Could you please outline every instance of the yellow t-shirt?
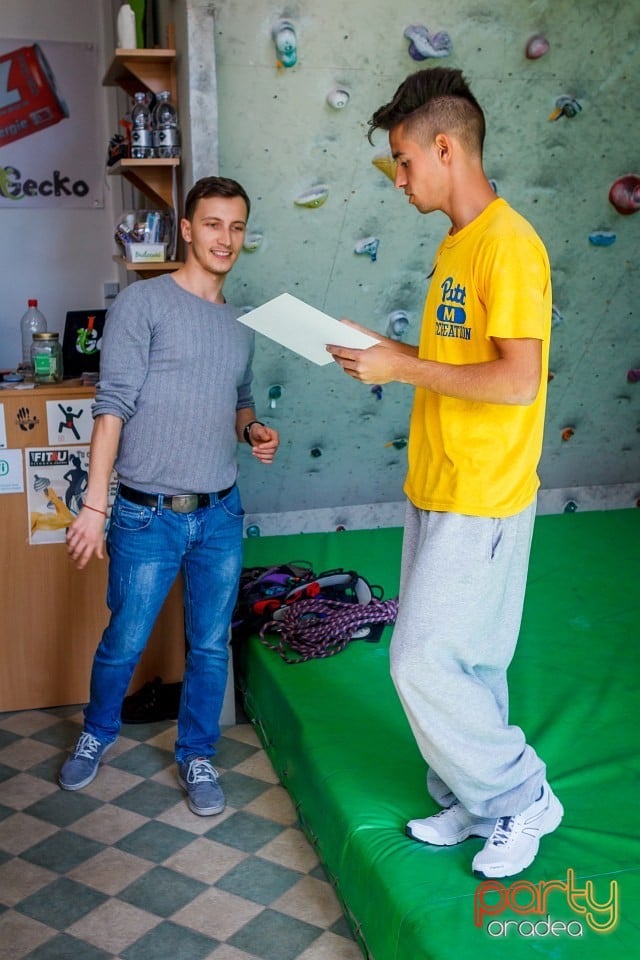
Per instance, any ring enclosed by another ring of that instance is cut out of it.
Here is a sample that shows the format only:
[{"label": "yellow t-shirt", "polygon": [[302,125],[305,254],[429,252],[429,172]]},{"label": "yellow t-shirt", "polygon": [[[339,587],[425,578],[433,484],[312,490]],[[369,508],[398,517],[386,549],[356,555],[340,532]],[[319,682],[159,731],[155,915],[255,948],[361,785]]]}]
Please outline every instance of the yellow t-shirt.
[{"label": "yellow t-shirt", "polygon": [[545,409],[551,318],[551,289],[549,259],[543,244],[529,223],[501,199],[496,199],[474,220],[456,234],[447,236],[439,247],[424,310],[419,349],[420,358],[455,364],[481,363],[499,357],[492,338],[535,338],[543,342],[543,357],[540,389],[534,403],[526,406],[470,401],[441,395],[423,388],[416,388],[408,442],[408,473],[404,490],[411,502],[420,509],[502,518],[520,512],[532,502],[539,485],[537,467],[541,454]]}]

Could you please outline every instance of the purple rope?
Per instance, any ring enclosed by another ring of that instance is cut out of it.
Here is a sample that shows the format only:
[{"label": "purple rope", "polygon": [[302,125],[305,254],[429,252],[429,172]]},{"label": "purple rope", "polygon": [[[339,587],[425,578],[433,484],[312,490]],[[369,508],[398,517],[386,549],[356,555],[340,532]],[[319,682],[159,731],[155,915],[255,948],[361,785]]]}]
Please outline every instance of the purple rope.
[{"label": "purple rope", "polygon": [[[342,651],[361,627],[366,624],[395,622],[398,610],[398,601],[393,599],[385,601],[372,599],[367,605],[319,598],[300,599],[287,607],[281,619],[268,621],[260,630],[260,636],[264,645],[278,652],[286,663],[298,663],[314,658],[326,658]],[[267,632],[279,634],[279,640],[270,641],[264,637]],[[292,652],[298,654],[294,659],[288,655]]]}]

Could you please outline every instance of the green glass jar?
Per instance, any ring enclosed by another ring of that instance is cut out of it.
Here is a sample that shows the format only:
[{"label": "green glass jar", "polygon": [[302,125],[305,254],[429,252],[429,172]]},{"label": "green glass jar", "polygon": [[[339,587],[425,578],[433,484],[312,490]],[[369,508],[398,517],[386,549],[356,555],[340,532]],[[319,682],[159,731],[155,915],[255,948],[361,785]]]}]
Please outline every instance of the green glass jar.
[{"label": "green glass jar", "polygon": [[33,333],[31,353],[35,382],[40,383],[54,383],[61,382],[63,378],[62,351],[58,332]]}]

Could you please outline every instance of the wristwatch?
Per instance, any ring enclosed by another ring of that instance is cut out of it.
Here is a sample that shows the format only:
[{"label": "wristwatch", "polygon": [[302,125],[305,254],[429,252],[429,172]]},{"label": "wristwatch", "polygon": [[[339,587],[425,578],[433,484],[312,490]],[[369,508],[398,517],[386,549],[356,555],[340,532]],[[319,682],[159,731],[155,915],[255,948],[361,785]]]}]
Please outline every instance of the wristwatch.
[{"label": "wristwatch", "polygon": [[257,420],[253,420],[246,424],[243,430],[243,437],[245,441],[249,446],[253,446],[250,437],[250,431],[252,426],[256,424],[264,426],[263,422]]}]

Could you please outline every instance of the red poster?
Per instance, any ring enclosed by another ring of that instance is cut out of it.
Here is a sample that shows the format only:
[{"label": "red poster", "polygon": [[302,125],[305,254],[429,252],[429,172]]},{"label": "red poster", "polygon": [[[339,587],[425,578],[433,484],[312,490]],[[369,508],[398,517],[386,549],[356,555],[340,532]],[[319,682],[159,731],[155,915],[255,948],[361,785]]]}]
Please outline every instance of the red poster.
[{"label": "red poster", "polygon": [[98,128],[98,88],[96,47],[89,43],[63,43],[21,40],[0,40],[0,206],[16,208],[25,207],[103,207],[102,181],[104,162],[101,156]]}]

